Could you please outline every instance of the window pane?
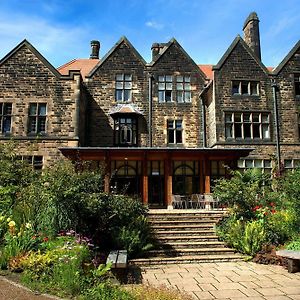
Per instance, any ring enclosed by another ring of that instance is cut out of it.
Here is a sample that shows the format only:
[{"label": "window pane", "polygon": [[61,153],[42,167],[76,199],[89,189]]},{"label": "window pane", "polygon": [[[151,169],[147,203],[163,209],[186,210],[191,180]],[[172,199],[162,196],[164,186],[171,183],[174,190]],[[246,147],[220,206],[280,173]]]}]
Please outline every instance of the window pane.
[{"label": "window pane", "polygon": [[240,124],[234,124],[235,136],[235,138],[242,138],[242,125]]},{"label": "window pane", "polygon": [[184,100],[183,97],[183,91],[178,91],[177,94],[177,102],[181,103],[185,101],[182,100]]},{"label": "window pane", "polygon": [[32,103],[31,105],[30,103],[29,114],[32,115],[36,115],[37,113],[37,104],[36,103]]},{"label": "window pane", "polygon": [[226,138],[232,138],[233,136],[232,131],[233,125],[231,124],[226,124],[225,134]]},{"label": "window pane", "polygon": [[251,95],[258,95],[258,83],[256,82],[250,82],[250,91]]},{"label": "window pane", "polygon": [[[4,115],[11,115],[12,113],[12,104],[10,103],[5,103],[4,106],[4,112],[3,110]],[[1,113],[1,108],[0,110],[0,115]]]},{"label": "window pane", "polygon": [[46,118],[44,117],[40,117],[39,120],[38,132],[45,132],[46,126]]},{"label": "window pane", "polygon": [[131,81],[132,79],[132,75],[130,74],[125,74],[125,81]]},{"label": "window pane", "polygon": [[269,125],[262,125],[263,137],[265,139],[266,139],[270,138]]},{"label": "window pane", "polygon": [[122,100],[123,90],[116,90],[116,100],[118,101],[122,101],[123,99]]},{"label": "window pane", "polygon": [[182,127],[182,121],[180,120],[176,120],[176,127],[177,129],[181,129]]},{"label": "window pane", "polygon": [[177,83],[176,87],[178,91],[179,90],[183,90],[183,83]]},{"label": "window pane", "polygon": [[29,120],[29,132],[36,132],[36,118],[34,117],[30,117]]},{"label": "window pane", "polygon": [[238,161],[238,168],[244,168],[245,164],[245,160],[241,159],[239,160]]},{"label": "window pane", "polygon": [[176,133],[176,143],[182,143],[182,131],[177,130]]},{"label": "window pane", "polygon": [[253,168],[253,160],[245,160],[245,164],[246,168]]},{"label": "window pane", "polygon": [[243,95],[250,93],[248,91],[248,82],[242,82],[241,85],[241,90]]},{"label": "window pane", "polygon": [[262,122],[264,123],[268,123],[269,121],[269,115],[267,114],[262,114]]},{"label": "window pane", "polygon": [[176,78],[177,82],[183,82],[183,76],[177,76]]},{"label": "window pane", "polygon": [[172,90],[172,83],[166,83],[166,90]]},{"label": "window pane", "polygon": [[260,125],[258,124],[253,124],[253,138],[260,138]]},{"label": "window pane", "polygon": [[188,82],[186,85],[185,83],[185,90],[190,91],[191,90],[191,86]]},{"label": "window pane", "polygon": [[158,86],[159,91],[160,90],[164,90],[165,88],[165,83],[159,83]]},{"label": "window pane", "polygon": [[0,103],[0,115],[4,114],[3,113],[3,103]]},{"label": "window pane", "polygon": [[131,89],[132,87],[132,83],[130,82],[125,82],[125,87],[123,88],[127,89]]},{"label": "window pane", "polygon": [[225,122],[232,122],[232,114],[231,113],[229,114],[226,113],[225,116]]},{"label": "window pane", "polygon": [[39,112],[38,111],[39,116],[46,116],[46,104],[38,104],[38,108]]},{"label": "window pane", "polygon": [[260,159],[255,159],[254,162],[254,167],[257,168],[262,168],[263,166],[263,161]]},{"label": "window pane", "polygon": [[116,80],[119,81],[123,81],[124,75],[125,74],[117,74],[116,76]]},{"label": "window pane", "polygon": [[284,160],[284,167],[287,168],[292,168],[292,160]]},{"label": "window pane", "polygon": [[129,101],[131,98],[131,90],[124,90],[124,101]]},{"label": "window pane", "polygon": [[235,113],[234,116],[234,121],[237,122],[241,122],[241,113]]},{"label": "window pane", "polygon": [[259,122],[259,114],[257,113],[253,113],[252,116],[252,121],[255,122]]},{"label": "window pane", "polygon": [[239,82],[237,81],[233,81],[232,84],[232,94],[234,95],[235,94],[239,94]]},{"label": "window pane", "polygon": [[169,130],[168,133],[168,143],[174,143],[174,130]]},{"label": "window pane", "polygon": [[170,120],[168,120],[167,123],[169,129],[171,129],[175,128],[174,125],[174,121]]},{"label": "window pane", "polygon": [[159,82],[164,82],[165,80],[164,76],[159,76],[158,79]]},{"label": "window pane", "polygon": [[271,168],[271,160],[264,160],[264,167],[267,168]]},{"label": "window pane", "polygon": [[251,138],[251,125],[250,123],[246,123],[245,125],[244,123],[244,138]]},{"label": "window pane", "polygon": [[3,133],[7,133],[11,132],[11,117],[4,117],[3,120],[3,129],[2,131]]},{"label": "window pane", "polygon": [[164,102],[164,91],[159,91],[158,95],[159,101],[160,102]]},{"label": "window pane", "polygon": [[243,117],[244,122],[250,122],[250,113],[245,113],[244,112]]},{"label": "window pane", "polygon": [[190,102],[191,100],[191,92],[185,92],[185,100],[186,102]]},{"label": "window pane", "polygon": [[172,82],[172,76],[167,75],[165,78],[167,82]]},{"label": "window pane", "polygon": [[185,82],[190,82],[190,76],[185,76],[184,78]]},{"label": "window pane", "polygon": [[165,91],[165,101],[167,102],[171,102],[172,100],[172,91]]},{"label": "window pane", "polygon": [[116,82],[116,89],[123,89],[123,82]]}]

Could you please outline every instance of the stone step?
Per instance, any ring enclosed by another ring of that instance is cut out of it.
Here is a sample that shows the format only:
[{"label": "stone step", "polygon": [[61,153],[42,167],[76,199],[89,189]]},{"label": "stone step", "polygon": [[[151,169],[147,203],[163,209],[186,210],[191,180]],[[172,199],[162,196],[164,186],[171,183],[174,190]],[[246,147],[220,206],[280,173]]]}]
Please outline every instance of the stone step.
[{"label": "stone step", "polygon": [[160,242],[166,243],[179,242],[187,242],[185,241],[192,242],[203,242],[218,241],[218,237],[215,235],[205,235],[201,236],[197,235],[175,235],[175,232],[173,235],[169,236],[170,235],[164,236],[159,236],[161,237],[156,236],[156,239]]},{"label": "stone step", "polygon": [[129,260],[129,265],[153,266],[157,265],[166,264],[176,264],[199,263],[203,263],[220,262],[239,261],[243,261],[245,258],[245,256],[238,254],[227,254],[225,255],[189,255],[191,256],[186,255],[182,256],[166,257],[161,257],[141,258],[137,259]]},{"label": "stone step", "polygon": [[162,220],[150,220],[149,222],[151,226],[162,226],[167,225],[167,226],[186,225],[209,225],[213,226],[217,223],[215,221],[209,220],[203,220],[199,219],[197,220],[166,220],[168,221]]},{"label": "stone step", "polygon": [[209,224],[211,223],[205,224],[197,224],[196,225],[192,224],[174,225],[154,225],[150,227],[155,231],[165,231],[163,230],[170,231],[186,231],[199,230],[203,230],[207,229],[210,230],[214,230],[215,226],[215,224]]},{"label": "stone step", "polygon": [[215,235],[215,231],[213,228],[209,228],[204,230],[200,230],[197,228],[196,228],[192,230],[157,230],[154,232],[156,238],[160,239],[160,238],[176,236],[204,236],[202,237],[207,236]]},{"label": "stone step", "polygon": [[158,248],[163,249],[169,249],[176,250],[180,251],[180,249],[185,249],[198,248],[196,249],[203,248],[224,248],[225,246],[226,245],[222,242],[218,241],[209,241],[205,242],[201,241],[202,242],[190,241],[186,241],[184,242],[178,241],[175,242],[161,243],[158,244]]},{"label": "stone step", "polygon": [[146,257],[167,257],[180,256],[189,255],[187,256],[196,255],[224,255],[228,254],[233,253],[236,251],[233,249],[223,247],[221,248],[194,248],[172,249],[168,249],[152,250],[148,251],[143,255]]}]

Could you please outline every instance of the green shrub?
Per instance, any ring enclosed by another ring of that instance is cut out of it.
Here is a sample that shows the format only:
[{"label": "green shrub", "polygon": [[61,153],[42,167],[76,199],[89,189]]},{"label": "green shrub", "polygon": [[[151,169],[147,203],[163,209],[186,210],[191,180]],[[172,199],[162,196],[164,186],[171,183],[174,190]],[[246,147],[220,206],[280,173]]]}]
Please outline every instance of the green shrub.
[{"label": "green shrub", "polygon": [[298,251],[300,251],[300,236],[299,236],[293,240],[289,243],[287,244],[285,248],[289,250]]}]

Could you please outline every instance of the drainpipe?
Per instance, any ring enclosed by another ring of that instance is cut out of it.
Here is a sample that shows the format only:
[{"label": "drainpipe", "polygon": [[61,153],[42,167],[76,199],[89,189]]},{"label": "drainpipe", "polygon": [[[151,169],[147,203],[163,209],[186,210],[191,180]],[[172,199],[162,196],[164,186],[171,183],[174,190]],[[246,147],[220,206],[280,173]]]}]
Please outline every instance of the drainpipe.
[{"label": "drainpipe", "polygon": [[81,87],[81,79],[80,75],[77,75],[73,77],[76,84],[75,90],[74,92],[75,106],[74,125],[74,134],[76,139],[78,139],[77,142],[79,145],[80,141],[80,134],[79,130],[80,116],[80,105]]},{"label": "drainpipe", "polygon": [[149,147],[152,147],[152,92],[153,76],[150,72],[149,74],[148,82],[149,88],[148,95],[149,101],[149,105],[148,120],[148,124],[149,142]]},{"label": "drainpipe", "polygon": [[277,94],[278,86],[275,81],[275,79],[272,79],[272,85],[271,83],[273,94],[274,113],[275,129],[276,147],[277,164],[278,172],[280,173],[281,168],[281,164],[280,145],[280,131],[279,118],[278,107]]},{"label": "drainpipe", "polygon": [[[206,126],[206,115],[205,100],[203,96],[204,92],[205,92],[208,90],[210,83],[209,83],[205,85],[203,90],[201,92],[199,96],[201,104],[200,102],[201,108],[201,126],[203,129],[203,148],[206,148],[207,146]],[[201,135],[201,127],[200,129],[200,137]]]}]

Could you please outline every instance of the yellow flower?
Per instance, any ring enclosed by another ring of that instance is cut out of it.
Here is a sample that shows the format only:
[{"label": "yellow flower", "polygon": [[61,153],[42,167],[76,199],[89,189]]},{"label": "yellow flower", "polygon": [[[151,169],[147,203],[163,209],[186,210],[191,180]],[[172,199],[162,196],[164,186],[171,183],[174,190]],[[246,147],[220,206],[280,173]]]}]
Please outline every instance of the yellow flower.
[{"label": "yellow flower", "polygon": [[8,224],[9,227],[14,227],[16,225],[14,221],[10,221]]},{"label": "yellow flower", "polygon": [[19,232],[18,235],[19,238],[21,236],[21,232]]},{"label": "yellow flower", "polygon": [[31,223],[26,223],[25,226],[27,229],[33,228],[32,227]]},{"label": "yellow flower", "polygon": [[10,222],[11,220],[11,218],[7,218],[7,222]]},{"label": "yellow flower", "polygon": [[1,222],[6,218],[4,216],[0,216],[0,222]]}]

